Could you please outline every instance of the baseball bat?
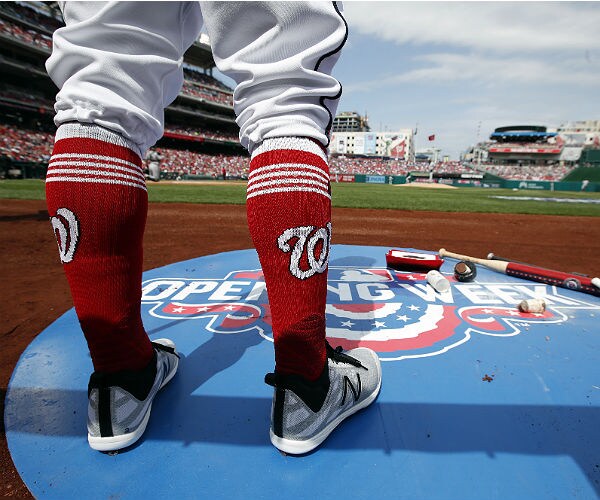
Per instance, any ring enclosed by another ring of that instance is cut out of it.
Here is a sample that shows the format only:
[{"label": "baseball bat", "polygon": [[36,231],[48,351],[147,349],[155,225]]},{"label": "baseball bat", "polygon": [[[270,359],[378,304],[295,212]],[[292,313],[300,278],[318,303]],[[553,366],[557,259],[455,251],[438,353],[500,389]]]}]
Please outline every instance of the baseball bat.
[{"label": "baseball bat", "polygon": [[482,259],[450,252],[442,248],[438,252],[441,257],[449,257],[459,260],[463,260],[475,263],[497,272],[516,277],[529,280],[557,286],[590,294],[600,297],[600,289],[595,285],[598,281],[598,278],[591,278],[562,272],[539,267],[531,265],[507,261],[487,259]]},{"label": "baseball bat", "polygon": [[[506,261],[531,266],[538,267],[531,264],[528,264],[524,262],[511,259],[499,256],[491,252],[488,254],[486,258],[490,260],[495,260]],[[589,275],[572,271],[571,270],[570,274],[581,276],[589,277]]]},{"label": "baseball bat", "polygon": [[528,265],[531,265],[524,262],[511,259],[499,256],[491,252],[487,255],[486,259],[491,260],[495,260],[511,262]]}]

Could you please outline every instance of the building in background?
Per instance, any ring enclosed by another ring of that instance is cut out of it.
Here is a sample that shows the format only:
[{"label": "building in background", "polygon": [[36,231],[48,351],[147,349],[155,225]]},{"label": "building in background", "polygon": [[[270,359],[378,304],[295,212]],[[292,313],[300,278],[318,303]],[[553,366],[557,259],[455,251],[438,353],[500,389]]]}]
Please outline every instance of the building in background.
[{"label": "building in background", "polygon": [[337,114],[333,121],[332,130],[335,132],[369,132],[370,128],[367,115],[363,117],[356,112],[342,112]]},{"label": "building in background", "polygon": [[414,161],[414,143],[413,130],[409,128],[395,131],[371,131],[369,126],[367,116],[363,117],[355,112],[344,112],[337,115],[333,123],[330,145],[330,152],[335,155],[376,156],[408,161]]},{"label": "building in background", "polygon": [[521,125],[501,127],[497,128],[490,136],[489,140],[481,142],[470,148],[462,155],[462,160],[468,163],[513,166],[549,166],[572,167],[582,162],[588,151],[600,149],[600,120],[566,122],[555,129],[539,125],[533,126]]},{"label": "building in background", "polygon": [[558,164],[563,147],[563,142],[556,131],[549,131],[546,126],[532,125],[517,125],[496,128],[490,136],[490,141],[487,145],[489,163],[499,165],[539,165]]},{"label": "building in background", "polygon": [[[416,151],[415,156],[415,161],[420,162],[439,163],[441,154],[441,149],[432,147],[421,149]],[[444,155],[443,162],[449,162],[449,157]]]},{"label": "building in background", "polygon": [[597,164],[600,157],[600,120],[588,120],[584,121],[565,122],[558,127],[558,133],[564,144],[561,159],[566,162],[577,162],[582,165],[585,164]]},{"label": "building in background", "polygon": [[530,181],[547,181],[574,180],[579,174],[574,173],[578,167],[591,167],[600,166],[600,120],[567,122],[553,129],[542,125],[515,125],[496,128],[487,141],[480,142],[464,153],[460,159],[463,163],[489,176],[495,176],[506,179]]}]

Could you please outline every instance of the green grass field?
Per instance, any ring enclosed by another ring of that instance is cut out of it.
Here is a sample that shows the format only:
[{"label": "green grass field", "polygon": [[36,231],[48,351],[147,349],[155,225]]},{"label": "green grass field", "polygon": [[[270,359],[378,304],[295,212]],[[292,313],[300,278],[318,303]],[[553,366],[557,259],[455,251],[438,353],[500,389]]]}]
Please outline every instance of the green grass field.
[{"label": "green grass field", "polygon": [[[562,203],[531,200],[512,200],[494,198],[494,196],[547,198],[589,199],[600,200],[600,193],[554,192],[546,191],[466,188],[454,189],[409,188],[389,185],[345,184],[332,185],[333,207],[439,211],[452,212],[479,212],[590,216],[600,216],[600,203]],[[174,183],[148,184],[150,202],[214,203],[233,204],[245,204],[245,182],[231,182],[227,183],[178,184]],[[2,180],[0,184],[0,199],[44,199],[44,182],[39,180]]]}]

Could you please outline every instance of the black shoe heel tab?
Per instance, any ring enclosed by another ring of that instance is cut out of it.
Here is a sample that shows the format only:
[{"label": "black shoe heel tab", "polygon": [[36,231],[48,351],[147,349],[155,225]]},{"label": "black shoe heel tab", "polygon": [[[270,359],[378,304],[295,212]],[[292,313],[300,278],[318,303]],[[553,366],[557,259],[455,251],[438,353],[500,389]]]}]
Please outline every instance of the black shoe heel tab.
[{"label": "black shoe heel tab", "polygon": [[153,355],[147,366],[141,370],[137,371],[126,370],[113,373],[94,372],[90,377],[88,385],[88,398],[92,389],[109,389],[112,387],[120,387],[128,392],[137,399],[141,401],[145,400],[153,385],[156,377],[157,367],[157,355],[153,350]]},{"label": "black shoe heel tab", "polygon": [[328,393],[330,382],[328,365],[326,361],[323,371],[317,380],[313,381],[308,381],[299,375],[293,374],[287,374],[269,373],[265,375],[265,383],[276,388],[278,390],[289,390],[293,392],[315,413],[320,410]]}]

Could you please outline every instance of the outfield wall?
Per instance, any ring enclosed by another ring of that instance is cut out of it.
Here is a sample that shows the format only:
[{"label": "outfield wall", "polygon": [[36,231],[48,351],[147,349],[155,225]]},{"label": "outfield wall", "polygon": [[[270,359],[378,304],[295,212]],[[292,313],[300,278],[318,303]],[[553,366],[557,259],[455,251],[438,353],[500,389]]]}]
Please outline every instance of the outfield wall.
[{"label": "outfield wall", "polygon": [[581,181],[586,179],[591,182],[600,183],[600,166],[592,167],[582,166],[577,168],[568,174],[563,180],[566,181]]},{"label": "outfield wall", "polygon": [[[600,183],[596,182],[590,182],[586,185],[581,181],[544,181],[489,179],[446,179],[440,178],[433,181],[442,184],[460,187],[477,187],[514,189],[535,190],[600,192]],[[367,175],[365,174],[339,174],[332,176],[332,182],[347,182],[377,184],[406,184],[406,176]],[[429,178],[420,178],[416,180],[412,183],[429,182]]]},{"label": "outfield wall", "polygon": [[[554,181],[508,180],[496,178],[473,179],[467,178],[434,178],[433,182],[459,187],[478,187],[535,190],[586,192],[600,192],[600,182],[590,181],[586,183],[586,179],[566,181]],[[47,166],[43,164],[24,162],[0,162],[0,178],[44,178]],[[377,184],[407,184],[406,176],[358,174],[331,174],[331,182],[343,182]],[[222,177],[216,177],[185,174],[179,179],[184,180],[222,180]],[[412,177],[412,183],[431,182],[428,177]],[[176,174],[161,171],[161,179],[175,179]],[[227,176],[228,180],[242,180],[238,177]],[[14,175],[10,174],[14,171]]]}]

